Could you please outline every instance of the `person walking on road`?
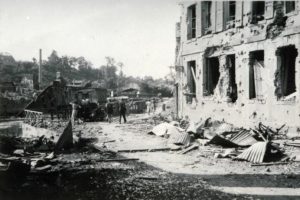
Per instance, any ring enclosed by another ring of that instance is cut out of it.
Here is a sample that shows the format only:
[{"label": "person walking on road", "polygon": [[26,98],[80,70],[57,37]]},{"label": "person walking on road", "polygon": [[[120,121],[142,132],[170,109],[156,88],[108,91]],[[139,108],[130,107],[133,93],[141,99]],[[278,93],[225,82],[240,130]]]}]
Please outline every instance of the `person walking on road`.
[{"label": "person walking on road", "polygon": [[123,116],[124,122],[125,124],[127,122],[126,117],[126,112],[127,108],[126,110],[126,105],[124,101],[125,100],[121,100],[120,104],[119,105],[120,120],[120,124],[121,124],[121,120]]},{"label": "person walking on road", "polygon": [[146,102],[146,111],[148,114],[149,115],[150,115],[151,109],[151,103],[148,99]]},{"label": "person walking on road", "polygon": [[155,113],[156,109],[156,102],[154,97],[152,100],[152,112]]},{"label": "person walking on road", "polygon": [[72,102],[70,103],[72,107],[72,111],[71,118],[72,127],[74,127],[75,121],[77,117],[77,114],[79,106],[77,103],[78,102],[73,101],[75,102]]},{"label": "person walking on road", "polygon": [[112,121],[113,110],[113,106],[112,101],[111,103],[109,99],[108,102],[106,105],[107,114],[108,118],[108,122],[111,123]]}]

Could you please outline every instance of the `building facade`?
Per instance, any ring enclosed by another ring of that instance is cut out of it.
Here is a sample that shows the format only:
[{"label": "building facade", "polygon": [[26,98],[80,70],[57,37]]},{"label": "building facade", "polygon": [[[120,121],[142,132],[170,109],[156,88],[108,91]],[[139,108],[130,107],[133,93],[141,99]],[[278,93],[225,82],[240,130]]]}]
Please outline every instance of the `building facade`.
[{"label": "building facade", "polygon": [[285,124],[292,127],[300,127],[300,61],[299,57],[300,41],[300,1],[294,1],[184,1],[180,3],[181,11],[180,22],[176,24],[176,57],[175,61],[176,71],[176,107],[179,118],[187,116],[192,120],[197,121],[210,117],[214,119],[223,120],[240,126],[251,127],[260,122],[277,127]]}]

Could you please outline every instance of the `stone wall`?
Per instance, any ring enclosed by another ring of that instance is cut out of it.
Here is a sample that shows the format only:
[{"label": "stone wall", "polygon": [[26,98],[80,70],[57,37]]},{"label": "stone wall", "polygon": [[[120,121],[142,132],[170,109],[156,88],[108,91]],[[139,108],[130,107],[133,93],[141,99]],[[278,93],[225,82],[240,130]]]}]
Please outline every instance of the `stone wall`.
[{"label": "stone wall", "polygon": [[[292,127],[300,127],[300,105],[299,101],[300,97],[300,36],[300,27],[299,2],[296,2],[296,11],[288,15],[282,15],[283,8],[280,2],[274,3],[274,15],[256,24],[249,23],[251,14],[251,9],[250,2],[243,2],[244,11],[243,16],[243,23],[241,27],[228,29],[221,32],[198,36],[188,41],[186,35],[187,23],[185,15],[187,9],[193,2],[182,2],[181,31],[181,42],[179,50],[179,56],[176,61],[176,65],[185,67],[182,72],[178,71],[177,80],[179,90],[178,105],[178,113],[180,117],[189,116],[192,120],[196,121],[210,117],[221,120],[225,120],[239,126],[252,127],[261,121],[266,124],[279,127],[283,124]],[[276,89],[274,83],[278,61],[276,55],[277,48],[294,45],[298,52],[295,68],[296,86],[296,92],[291,99],[278,98],[275,93]],[[251,51],[264,50],[264,66],[262,76],[262,83],[263,98],[257,99],[249,99],[249,55]],[[212,96],[203,96],[203,68],[207,56],[219,57],[219,64],[220,78]],[[196,60],[196,96],[191,103],[187,103],[184,93],[187,82],[187,62]],[[226,55],[235,54],[235,76],[237,87],[237,100],[232,104],[228,98],[229,82],[229,73],[226,61]]]}]

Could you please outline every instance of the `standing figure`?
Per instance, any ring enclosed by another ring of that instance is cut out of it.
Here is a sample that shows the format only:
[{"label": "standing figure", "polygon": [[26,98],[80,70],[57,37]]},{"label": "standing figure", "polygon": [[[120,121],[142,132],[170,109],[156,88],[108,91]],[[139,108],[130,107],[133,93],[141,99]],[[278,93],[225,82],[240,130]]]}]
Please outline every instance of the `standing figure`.
[{"label": "standing figure", "polygon": [[148,114],[149,115],[150,115],[151,109],[151,103],[148,99],[146,102],[146,111]]},{"label": "standing figure", "polygon": [[125,124],[127,120],[126,119],[126,112],[127,108],[126,110],[126,105],[124,101],[125,100],[121,100],[120,104],[119,105],[120,120],[120,125],[121,123],[121,119],[123,116],[124,122]]},{"label": "standing figure", "polygon": [[153,113],[155,113],[156,109],[156,102],[155,98],[152,99]]},{"label": "standing figure", "polygon": [[113,108],[113,104],[112,101],[111,103],[109,99],[108,102],[106,105],[107,114],[108,118],[108,122],[111,123],[112,122]]},{"label": "standing figure", "polygon": [[72,127],[74,127],[75,121],[77,116],[78,108],[79,107],[77,103],[75,101],[70,103],[72,107],[72,111],[71,118]]}]

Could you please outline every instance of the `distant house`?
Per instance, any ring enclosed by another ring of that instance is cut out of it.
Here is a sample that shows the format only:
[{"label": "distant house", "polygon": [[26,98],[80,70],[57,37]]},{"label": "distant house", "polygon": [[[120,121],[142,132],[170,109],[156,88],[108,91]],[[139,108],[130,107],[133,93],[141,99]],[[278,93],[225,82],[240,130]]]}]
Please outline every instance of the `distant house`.
[{"label": "distant house", "polygon": [[123,91],[127,89],[133,89],[140,90],[141,89],[139,85],[139,84],[133,82],[125,84],[122,88],[121,86],[121,91]]},{"label": "distant house", "polygon": [[80,80],[74,80],[73,80],[71,85],[70,83],[70,86],[75,87],[84,87],[85,84],[84,81]]},{"label": "distant house", "polygon": [[0,82],[0,92],[3,93],[7,91],[8,92],[14,92],[16,91],[16,87],[14,83],[10,81],[11,82]]},{"label": "distant house", "polygon": [[120,94],[121,96],[136,97],[137,97],[137,95],[139,92],[139,90],[134,88],[127,88],[129,89],[122,90]]}]

